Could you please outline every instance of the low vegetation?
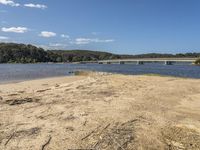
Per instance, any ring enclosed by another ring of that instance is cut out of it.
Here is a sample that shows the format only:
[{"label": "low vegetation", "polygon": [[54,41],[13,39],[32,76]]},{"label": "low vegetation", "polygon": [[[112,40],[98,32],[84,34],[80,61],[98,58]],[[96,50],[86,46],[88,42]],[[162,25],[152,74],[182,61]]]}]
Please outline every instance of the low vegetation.
[{"label": "low vegetation", "polygon": [[[191,58],[195,58],[200,57],[200,53],[195,53],[175,54],[176,55],[170,54],[161,54],[153,53],[137,55],[119,55],[106,52],[95,51],[83,50],[45,50],[42,48],[37,47],[29,44],[27,45],[23,44],[9,43],[0,43],[0,63],[29,63],[50,62],[71,62],[92,61],[103,60],[116,59],[137,58],[175,58],[177,57],[182,58],[186,57]],[[200,61],[195,62],[198,64]]]},{"label": "low vegetation", "polygon": [[196,65],[200,65],[200,58],[198,58],[195,62]]}]

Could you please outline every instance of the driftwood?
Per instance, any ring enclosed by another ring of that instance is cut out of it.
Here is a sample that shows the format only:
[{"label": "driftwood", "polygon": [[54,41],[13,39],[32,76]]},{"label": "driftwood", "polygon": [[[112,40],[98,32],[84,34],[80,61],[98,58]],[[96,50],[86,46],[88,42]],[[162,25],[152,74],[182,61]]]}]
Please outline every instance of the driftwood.
[{"label": "driftwood", "polygon": [[41,150],[44,150],[45,148],[50,142],[52,138],[51,135],[48,140],[44,145],[43,143]]}]

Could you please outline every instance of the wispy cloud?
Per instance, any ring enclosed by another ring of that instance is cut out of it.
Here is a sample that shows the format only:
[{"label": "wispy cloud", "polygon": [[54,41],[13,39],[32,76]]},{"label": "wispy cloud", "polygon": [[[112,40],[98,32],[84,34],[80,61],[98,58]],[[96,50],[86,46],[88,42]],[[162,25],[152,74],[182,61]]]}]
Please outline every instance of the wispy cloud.
[{"label": "wispy cloud", "polygon": [[8,28],[4,27],[1,29],[3,32],[7,32],[20,33],[24,33],[28,31],[28,28],[24,27],[12,27]]},{"label": "wispy cloud", "polygon": [[0,4],[7,5],[14,7],[17,7],[21,5],[18,3],[13,2],[15,1],[9,0],[0,0]]},{"label": "wispy cloud", "polygon": [[13,0],[0,0],[0,4],[5,5],[11,6],[14,7],[24,6],[25,7],[32,8],[45,9],[48,7],[46,5],[42,4],[32,4],[34,3],[21,4],[17,3]]},{"label": "wispy cloud", "polygon": [[68,39],[70,38],[70,36],[65,34],[63,34],[59,35],[63,38]]},{"label": "wispy cloud", "polygon": [[31,3],[27,4],[24,4],[25,7],[34,8],[42,9],[46,9],[48,7],[46,5],[40,4],[36,4]]},{"label": "wispy cloud", "polygon": [[65,49],[68,45],[67,44],[59,43],[51,43],[46,45],[44,44],[34,44],[35,46],[43,48],[47,50],[58,50]]},{"label": "wispy cloud", "polygon": [[54,37],[56,36],[56,33],[47,31],[42,31],[39,35],[39,36],[47,38]]},{"label": "wispy cloud", "polygon": [[50,47],[59,48],[64,48],[69,45],[61,43],[60,43],[50,43],[49,45]]},{"label": "wispy cloud", "polygon": [[113,39],[109,39],[103,40],[97,38],[93,39],[87,38],[79,38],[75,39],[75,44],[80,45],[92,43],[105,43],[114,42],[114,40]]},{"label": "wispy cloud", "polygon": [[8,40],[9,38],[4,36],[0,36],[0,40]]}]

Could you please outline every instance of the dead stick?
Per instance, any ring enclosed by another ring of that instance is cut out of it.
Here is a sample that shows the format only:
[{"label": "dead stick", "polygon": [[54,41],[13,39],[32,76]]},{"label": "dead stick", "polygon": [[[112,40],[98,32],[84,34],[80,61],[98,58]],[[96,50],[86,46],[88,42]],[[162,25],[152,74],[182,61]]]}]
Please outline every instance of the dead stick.
[{"label": "dead stick", "polygon": [[6,142],[5,145],[6,146],[13,137],[14,137],[15,133],[13,133]]},{"label": "dead stick", "polygon": [[83,140],[87,138],[97,130],[100,126],[97,127],[97,128],[92,131],[84,137],[80,140]]},{"label": "dead stick", "polygon": [[106,125],[100,133],[100,136],[103,132],[103,131],[107,129],[111,124],[109,123],[110,124]]},{"label": "dead stick", "polygon": [[[107,129],[111,124],[109,122],[109,124],[105,126],[102,130],[99,135],[100,135],[104,132],[103,131]],[[100,140],[98,141],[97,142],[93,147],[95,148],[100,142]]]},{"label": "dead stick", "polygon": [[53,137],[49,137],[48,141],[43,145],[42,144],[42,149],[40,150],[44,150],[45,148],[50,142],[52,138]]}]

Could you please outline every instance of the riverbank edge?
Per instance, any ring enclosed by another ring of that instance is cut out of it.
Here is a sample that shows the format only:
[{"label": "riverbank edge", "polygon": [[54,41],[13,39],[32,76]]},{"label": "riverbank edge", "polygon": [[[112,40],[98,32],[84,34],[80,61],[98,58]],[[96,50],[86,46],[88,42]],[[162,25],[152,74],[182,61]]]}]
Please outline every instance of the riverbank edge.
[{"label": "riverbank edge", "polygon": [[136,74],[136,75],[134,74],[130,75],[130,74],[114,73],[106,72],[92,71],[88,70],[82,71],[84,70],[76,70],[78,71],[69,72],[69,75],[64,75],[48,77],[45,77],[33,79],[18,80],[12,81],[0,82],[0,85],[5,85],[21,83],[26,82],[40,81],[42,82],[44,80],[59,79],[72,77],[73,78],[75,76],[89,76],[93,74],[100,75],[109,75],[113,74],[116,75],[133,76],[133,77],[136,76],[141,76],[158,77],[164,77],[180,79],[189,79],[200,80],[197,78],[182,77],[174,76],[159,74],[150,73],[144,74]]}]

